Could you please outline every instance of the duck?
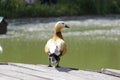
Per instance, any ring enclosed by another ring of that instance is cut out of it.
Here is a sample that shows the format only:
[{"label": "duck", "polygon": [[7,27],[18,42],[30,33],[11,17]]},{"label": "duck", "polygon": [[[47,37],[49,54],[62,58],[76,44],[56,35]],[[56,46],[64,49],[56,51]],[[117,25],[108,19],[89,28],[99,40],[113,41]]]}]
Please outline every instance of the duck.
[{"label": "duck", "polygon": [[63,28],[68,28],[70,27],[66,24],[65,23],[64,21],[59,21],[55,24],[54,28],[54,32],[53,37],[48,40],[45,46],[45,52],[48,56],[48,58],[49,62],[48,67],[52,67],[52,65],[55,65],[55,67],[60,67],[59,64],[61,56],[62,56],[66,53],[67,49],[67,46],[63,38],[61,31]]}]

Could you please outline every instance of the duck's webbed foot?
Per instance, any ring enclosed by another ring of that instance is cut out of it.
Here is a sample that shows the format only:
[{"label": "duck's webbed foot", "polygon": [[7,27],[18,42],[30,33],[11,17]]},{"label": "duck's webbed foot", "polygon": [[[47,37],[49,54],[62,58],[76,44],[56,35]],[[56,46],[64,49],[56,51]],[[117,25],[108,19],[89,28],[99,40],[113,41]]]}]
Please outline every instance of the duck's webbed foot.
[{"label": "duck's webbed foot", "polygon": [[50,65],[48,65],[48,67],[53,67]]},{"label": "duck's webbed foot", "polygon": [[61,67],[59,65],[59,61],[55,67],[57,68]]},{"label": "duck's webbed foot", "polygon": [[61,66],[58,65],[54,67],[58,68]]}]

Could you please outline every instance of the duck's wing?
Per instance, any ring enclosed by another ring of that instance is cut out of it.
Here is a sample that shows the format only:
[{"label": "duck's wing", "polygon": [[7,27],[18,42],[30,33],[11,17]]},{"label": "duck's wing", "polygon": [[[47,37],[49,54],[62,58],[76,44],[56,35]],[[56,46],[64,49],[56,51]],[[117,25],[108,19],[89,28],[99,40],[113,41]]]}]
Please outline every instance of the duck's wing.
[{"label": "duck's wing", "polygon": [[66,53],[67,49],[67,47],[66,43],[62,40],[60,40],[59,52],[60,51],[61,52],[61,56],[62,56]]},{"label": "duck's wing", "polygon": [[45,52],[48,56],[50,52],[49,49],[49,45],[51,40],[52,39],[48,40],[45,46]]}]

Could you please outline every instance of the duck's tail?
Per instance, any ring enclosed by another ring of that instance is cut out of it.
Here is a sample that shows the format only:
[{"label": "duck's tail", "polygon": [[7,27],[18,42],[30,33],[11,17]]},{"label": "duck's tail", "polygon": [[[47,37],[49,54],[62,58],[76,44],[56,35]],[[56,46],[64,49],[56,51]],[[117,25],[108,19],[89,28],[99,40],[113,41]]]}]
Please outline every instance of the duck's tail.
[{"label": "duck's tail", "polygon": [[60,52],[58,50],[58,46],[56,44],[52,43],[50,48],[49,49],[50,52],[49,55],[52,63],[56,63],[59,62],[60,58],[59,54],[60,56]]}]

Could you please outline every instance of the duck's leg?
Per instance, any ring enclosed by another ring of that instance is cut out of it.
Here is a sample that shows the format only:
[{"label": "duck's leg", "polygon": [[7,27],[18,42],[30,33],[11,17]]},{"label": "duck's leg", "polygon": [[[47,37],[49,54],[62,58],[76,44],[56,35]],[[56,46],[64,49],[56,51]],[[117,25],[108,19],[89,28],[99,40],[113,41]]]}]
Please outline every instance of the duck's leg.
[{"label": "duck's leg", "polygon": [[59,61],[58,64],[56,66],[57,68],[61,67],[59,65]]},{"label": "duck's leg", "polygon": [[53,67],[51,65],[51,61],[49,57],[49,63],[48,67]]},{"label": "duck's leg", "polygon": [[58,62],[56,66],[56,67],[60,67],[59,64],[62,54],[63,51],[61,51],[59,56],[58,57]]},{"label": "duck's leg", "polygon": [[57,68],[61,67],[59,65],[60,60],[59,60],[56,66]]}]

